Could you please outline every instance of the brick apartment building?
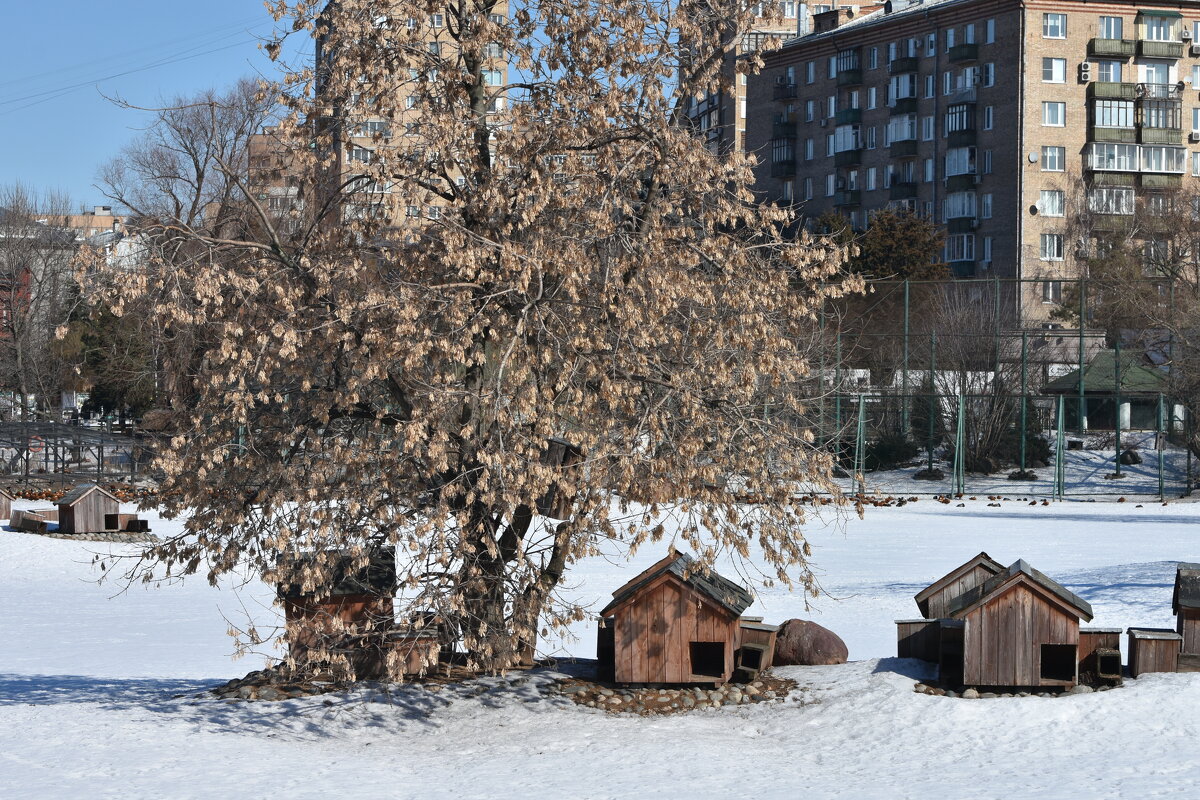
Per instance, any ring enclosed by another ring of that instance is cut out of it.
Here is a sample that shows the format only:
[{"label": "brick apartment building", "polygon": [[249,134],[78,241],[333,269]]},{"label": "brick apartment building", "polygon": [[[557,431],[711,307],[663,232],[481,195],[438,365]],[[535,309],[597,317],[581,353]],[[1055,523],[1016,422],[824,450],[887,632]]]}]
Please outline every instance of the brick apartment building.
[{"label": "brick apartment building", "polygon": [[874,209],[902,206],[946,224],[945,258],[956,277],[1025,278],[1017,308],[1029,322],[1042,318],[1062,295],[1061,280],[1075,277],[1090,242],[1077,225],[1079,218],[1116,221],[1156,210],[1155,199],[1181,187],[1194,188],[1200,167],[1200,2],[1161,4],[1072,0],[896,0],[881,5],[839,7],[813,15],[812,33],[790,40],[766,57],[765,71],[748,82],[746,148],[759,154],[758,184],[767,200],[798,204],[809,219],[833,208],[863,228]]}]

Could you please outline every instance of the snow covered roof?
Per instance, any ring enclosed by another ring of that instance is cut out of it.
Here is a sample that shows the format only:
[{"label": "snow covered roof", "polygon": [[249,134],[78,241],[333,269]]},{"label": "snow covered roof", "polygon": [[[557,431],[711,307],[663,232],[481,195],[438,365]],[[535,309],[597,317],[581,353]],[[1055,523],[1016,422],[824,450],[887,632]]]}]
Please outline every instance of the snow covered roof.
[{"label": "snow covered roof", "polygon": [[853,17],[832,30],[812,33],[785,41],[782,48],[808,43],[847,32],[858,28],[902,18],[912,15],[926,13],[931,9],[960,4],[980,2],[980,0],[909,0],[893,0],[874,9]]},{"label": "snow covered roof", "polygon": [[1200,564],[1181,561],[1178,565],[1172,600],[1173,613],[1178,614],[1181,609],[1200,609]]},{"label": "snow covered roof", "polygon": [[737,617],[752,604],[753,598],[749,591],[711,570],[705,574],[697,567],[694,559],[683,553],[673,552],[621,587],[613,595],[613,600],[600,612],[601,616],[606,615],[637,593],[642,588],[664,574],[671,574],[687,585],[711,599]]},{"label": "snow covered roof", "polygon": [[1093,612],[1089,603],[1068,590],[1060,584],[1034,568],[1021,558],[1005,570],[982,584],[968,591],[953,601],[950,607],[950,616],[958,618],[978,605],[985,602],[993,595],[1006,590],[1014,579],[1027,581],[1039,587],[1089,621],[1093,618]]},{"label": "snow covered roof", "polygon": [[64,495],[57,502],[58,505],[74,505],[94,491],[98,491],[114,501],[119,503],[119,499],[95,483],[80,484]]}]

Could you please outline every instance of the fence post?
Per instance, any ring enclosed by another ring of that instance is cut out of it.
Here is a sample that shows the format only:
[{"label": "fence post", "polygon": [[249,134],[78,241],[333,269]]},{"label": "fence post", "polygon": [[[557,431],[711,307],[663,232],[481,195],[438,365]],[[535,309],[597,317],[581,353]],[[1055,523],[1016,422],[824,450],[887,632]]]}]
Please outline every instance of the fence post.
[{"label": "fence post", "polygon": [[938,403],[938,397],[935,380],[936,368],[936,332],[931,332],[930,345],[930,364],[929,381],[930,391],[927,414],[927,466],[931,473],[933,469],[933,460],[935,417],[935,407]]},{"label": "fence post", "polygon": [[835,429],[834,434],[837,439],[839,452],[842,439],[841,391],[842,341],[842,335],[839,328],[836,340],[835,359],[835,376],[834,387],[835,397]]},{"label": "fence post", "polygon": [[858,414],[856,434],[854,466],[855,474],[855,480],[858,485],[858,491],[859,495],[865,495],[865,403],[865,396],[860,394],[858,398]]},{"label": "fence post", "polygon": [[1079,283],[1079,320],[1078,343],[1078,400],[1077,421],[1078,431],[1081,437],[1085,434],[1086,414],[1085,383],[1084,379],[1085,365],[1085,349],[1084,330],[1086,314],[1086,279],[1081,277]]},{"label": "fence post", "polygon": [[902,377],[902,387],[901,430],[906,439],[910,435],[909,404],[909,395],[910,391],[908,379],[909,367],[910,306],[910,281],[906,278],[904,282],[903,346]]},{"label": "fence post", "polygon": [[1164,395],[1160,392],[1158,396],[1157,430],[1155,444],[1157,450],[1159,495],[1161,501],[1165,501],[1165,492],[1164,477],[1166,436],[1164,432]]},{"label": "fence post", "polygon": [[1122,477],[1121,452],[1121,436],[1122,432],[1121,419],[1121,350],[1119,338],[1115,343],[1114,370],[1115,414],[1115,437],[1116,463],[1114,475],[1118,478]]},{"label": "fence post", "polygon": [[953,467],[953,482],[955,494],[963,494],[965,490],[965,456],[964,451],[965,439],[964,420],[965,402],[963,394],[959,394],[958,399],[954,462]]},{"label": "fence post", "polygon": [[1027,470],[1026,458],[1027,418],[1027,331],[1022,330],[1021,380],[1021,406],[1019,439],[1020,443],[1020,468],[1023,473]]},{"label": "fence post", "polygon": [[1065,442],[1065,394],[1059,394],[1058,399],[1056,426],[1055,471],[1055,495],[1058,500],[1062,500],[1065,493],[1065,456],[1064,452]]}]

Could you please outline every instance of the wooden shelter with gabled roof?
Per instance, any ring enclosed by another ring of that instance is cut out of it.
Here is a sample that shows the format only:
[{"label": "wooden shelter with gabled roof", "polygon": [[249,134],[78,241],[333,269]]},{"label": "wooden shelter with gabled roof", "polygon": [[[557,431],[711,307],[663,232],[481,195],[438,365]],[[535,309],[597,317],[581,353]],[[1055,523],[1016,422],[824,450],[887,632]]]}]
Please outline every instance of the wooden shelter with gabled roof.
[{"label": "wooden shelter with gabled roof", "polygon": [[915,600],[921,613],[925,619],[937,619],[949,617],[948,609],[955,599],[1003,571],[1004,566],[990,557],[985,551],[980,553],[931,584],[915,595]]},{"label": "wooden shelter with gabled roof", "polygon": [[1091,605],[1021,559],[1005,570],[955,599],[949,609],[949,617],[963,622],[962,682],[969,686],[1048,687],[1068,687],[1078,683],[1079,620],[1092,621]]},{"label": "wooden shelter with gabled roof", "polygon": [[1180,653],[1180,665],[1190,671],[1200,669],[1200,563],[1179,562],[1177,570],[1172,599],[1172,609],[1176,619],[1176,629],[1182,638]]},{"label": "wooden shelter with gabled roof", "polygon": [[674,551],[615,591],[611,602],[600,612],[603,619],[597,653],[603,667],[611,663],[611,675],[620,683],[710,683],[718,685],[729,681],[736,667],[736,654],[741,642],[741,614],[754,601],[749,591],[710,570],[706,571],[689,556]]},{"label": "wooden shelter with gabled roof", "polygon": [[120,500],[94,482],[77,486],[57,501],[59,533],[70,534],[99,533],[107,530],[106,515],[115,515],[119,513]]}]

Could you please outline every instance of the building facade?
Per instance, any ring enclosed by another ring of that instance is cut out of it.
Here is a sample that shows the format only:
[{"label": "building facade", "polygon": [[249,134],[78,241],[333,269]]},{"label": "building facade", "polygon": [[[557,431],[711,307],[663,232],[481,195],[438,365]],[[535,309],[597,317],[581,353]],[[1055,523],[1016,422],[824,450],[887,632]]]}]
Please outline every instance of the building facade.
[{"label": "building facade", "polygon": [[1023,319],[1037,321],[1062,299],[1064,280],[1076,278],[1097,232],[1163,208],[1163,195],[1192,187],[1200,173],[1200,98],[1200,49],[1192,44],[1200,33],[1200,2],[1164,4],[1070,0],[898,0],[881,5],[837,8],[814,16],[812,32],[767,55],[765,70],[749,82],[747,149],[759,154],[758,185],[766,200],[798,205],[808,219],[834,209],[862,229],[875,209],[904,207],[946,226],[945,260],[957,278],[1022,278],[1021,291],[1013,295]]}]

